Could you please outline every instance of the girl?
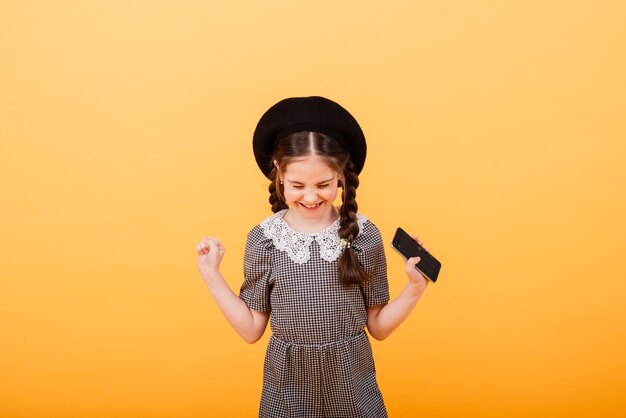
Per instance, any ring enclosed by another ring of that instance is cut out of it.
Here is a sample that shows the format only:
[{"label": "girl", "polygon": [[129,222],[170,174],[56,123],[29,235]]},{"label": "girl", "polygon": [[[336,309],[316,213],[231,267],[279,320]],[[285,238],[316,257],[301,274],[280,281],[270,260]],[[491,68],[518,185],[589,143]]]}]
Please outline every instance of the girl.
[{"label": "girl", "polygon": [[[229,287],[218,270],[225,248],[218,239],[205,236],[197,246],[198,266],[203,279],[229,323],[246,342],[253,343],[262,337],[269,319],[272,332],[266,355],[259,417],[386,417],[387,413],[377,384],[371,348],[365,328],[374,339],[383,340],[407,317],[422,295],[428,282],[415,267],[420,258],[409,259],[406,264],[408,283],[397,298],[389,302],[386,261],[381,234],[374,224],[357,211],[355,195],[366,154],[365,138],[356,120],[340,105],[323,97],[286,98],[269,109],[260,120],[254,133],[253,147],[257,163],[269,180],[270,201],[274,214],[254,227],[248,234],[244,258],[244,280],[238,297]],[[338,208],[332,204],[342,188],[342,205]]]}]

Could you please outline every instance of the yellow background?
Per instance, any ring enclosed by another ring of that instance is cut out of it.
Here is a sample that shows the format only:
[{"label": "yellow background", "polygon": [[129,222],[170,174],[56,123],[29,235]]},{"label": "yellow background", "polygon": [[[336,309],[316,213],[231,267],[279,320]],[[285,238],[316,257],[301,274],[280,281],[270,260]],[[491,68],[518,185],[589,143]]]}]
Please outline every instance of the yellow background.
[{"label": "yellow background", "polygon": [[[246,231],[270,214],[266,181],[254,163],[250,138],[260,115],[273,103],[288,96],[324,95],[343,104],[358,118],[368,138],[368,157],[358,192],[359,209],[379,226],[388,245],[397,225],[419,235],[444,264],[439,283],[430,287],[411,317],[386,341],[373,343],[380,385],[392,417],[626,417],[626,366],[624,237],[626,233],[626,6],[620,1],[432,1],[428,2],[290,1],[205,2],[201,1],[1,1],[0,6],[0,339],[0,417],[256,417],[262,379],[262,363],[269,331],[257,345],[246,345],[225,322],[197,273],[195,246],[203,235],[218,235],[228,247],[222,271],[236,291],[242,279],[242,254]],[[406,280],[401,259],[387,245],[392,297],[399,293]]]}]

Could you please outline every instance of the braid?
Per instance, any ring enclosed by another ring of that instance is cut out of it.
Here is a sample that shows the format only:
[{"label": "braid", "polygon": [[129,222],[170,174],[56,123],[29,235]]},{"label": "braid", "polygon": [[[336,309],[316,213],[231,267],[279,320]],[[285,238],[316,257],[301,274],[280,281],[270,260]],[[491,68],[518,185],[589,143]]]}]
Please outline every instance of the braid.
[{"label": "braid", "polygon": [[[277,171],[275,167],[274,167],[269,174],[270,182],[268,189],[270,194],[269,199],[269,203],[271,204],[272,210],[274,213],[278,212],[283,209],[287,209],[288,207],[287,205],[281,197],[280,190],[277,190]],[[282,187],[280,184],[278,187]]]},{"label": "braid", "polygon": [[344,170],[344,176],[342,198],[342,205],[340,209],[340,227],[338,231],[339,237],[346,240],[350,245],[345,248],[338,261],[339,273],[340,282],[345,285],[356,284],[362,285],[366,283],[370,278],[368,274],[364,272],[357,260],[351,245],[359,232],[359,227],[357,221],[357,215],[358,205],[356,201],[356,190],[359,184],[359,179],[354,169],[352,161],[348,160]]}]

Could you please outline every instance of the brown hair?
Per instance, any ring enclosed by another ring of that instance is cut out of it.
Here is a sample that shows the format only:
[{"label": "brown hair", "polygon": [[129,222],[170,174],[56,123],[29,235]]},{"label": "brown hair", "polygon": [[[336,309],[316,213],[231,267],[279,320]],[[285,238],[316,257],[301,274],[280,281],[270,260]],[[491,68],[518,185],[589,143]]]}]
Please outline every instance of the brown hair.
[{"label": "brown hair", "polygon": [[358,234],[359,228],[357,221],[357,213],[356,190],[359,184],[359,179],[348,152],[338,141],[327,135],[316,132],[305,131],[292,134],[280,140],[275,147],[270,163],[272,169],[268,176],[271,182],[268,188],[270,193],[269,200],[273,213],[288,208],[283,195],[283,187],[280,183],[277,169],[274,165],[275,160],[282,172],[292,159],[313,154],[317,155],[331,168],[339,174],[342,190],[342,205],[340,209],[340,226],[338,232],[339,237],[347,244],[338,261],[339,280],[344,285],[356,284],[361,285],[365,284],[370,278],[360,265],[356,257],[352,243]]}]

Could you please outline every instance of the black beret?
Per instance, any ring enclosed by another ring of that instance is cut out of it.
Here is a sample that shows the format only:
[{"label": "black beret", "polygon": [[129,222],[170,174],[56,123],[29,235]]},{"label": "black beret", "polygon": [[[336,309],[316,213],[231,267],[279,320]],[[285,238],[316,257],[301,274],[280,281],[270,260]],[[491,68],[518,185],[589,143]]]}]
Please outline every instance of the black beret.
[{"label": "black beret", "polygon": [[366,143],[364,135],[357,121],[348,111],[338,104],[323,97],[313,96],[288,98],[277,103],[265,112],[259,121],[253,135],[253,149],[256,161],[260,169],[267,178],[272,168],[272,155],[275,147],[279,140],[293,133],[305,131],[319,132],[330,136],[337,140],[348,151],[357,174],[361,172],[364,165],[366,154]]}]

